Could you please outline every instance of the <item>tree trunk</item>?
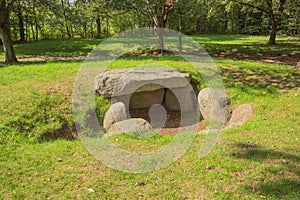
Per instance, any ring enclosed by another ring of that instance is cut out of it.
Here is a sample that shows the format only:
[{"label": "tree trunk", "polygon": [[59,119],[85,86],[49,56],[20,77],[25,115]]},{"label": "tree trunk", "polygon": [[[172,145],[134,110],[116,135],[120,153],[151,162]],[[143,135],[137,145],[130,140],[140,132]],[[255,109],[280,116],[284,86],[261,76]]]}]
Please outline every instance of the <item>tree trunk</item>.
[{"label": "tree trunk", "polygon": [[227,33],[228,27],[228,14],[226,11],[224,17],[225,18],[223,26],[223,27],[224,30],[222,30],[226,33]]},{"label": "tree trunk", "polygon": [[[272,11],[269,12],[270,19],[271,23],[271,33],[270,38],[268,44],[272,45],[276,45],[276,37],[278,29],[281,25],[281,18],[284,14],[284,6],[286,2],[286,0],[280,0],[279,8],[278,9],[278,13],[276,14]],[[269,1],[272,2],[271,0]]]},{"label": "tree trunk", "polygon": [[25,27],[26,31],[25,29],[26,33],[26,36],[25,34],[26,40],[27,41],[31,40],[30,39],[30,31],[28,23],[29,19],[28,21],[28,15],[26,14],[25,20],[26,24]]},{"label": "tree trunk", "polygon": [[24,24],[24,20],[21,7],[20,2],[17,9],[17,14],[19,25],[18,23],[19,27],[19,31],[20,37],[19,41],[21,42],[25,42],[26,38],[25,40],[25,33]]},{"label": "tree trunk", "polygon": [[235,20],[234,9],[232,9],[231,13],[232,11],[231,15],[232,13],[231,18],[231,23],[232,33],[235,33]]},{"label": "tree trunk", "polygon": [[268,43],[270,45],[275,45],[276,43],[277,26],[276,18],[273,10],[273,0],[268,0],[267,3],[269,9],[267,10],[269,10],[267,14],[269,15],[269,19],[271,24],[271,32],[270,37]]},{"label": "tree trunk", "polygon": [[10,25],[9,16],[9,10],[6,4],[6,0],[0,0],[0,36],[2,41],[5,54],[5,63],[11,64],[17,62],[17,58],[16,58],[11,37]]},{"label": "tree trunk", "polygon": [[30,23],[32,35],[32,39],[35,40],[35,33],[34,28],[32,23]]},{"label": "tree trunk", "polygon": [[182,50],[182,34],[183,22],[182,15],[180,7],[178,8],[179,18],[179,51],[181,54]]},{"label": "tree trunk", "polygon": [[85,23],[83,26],[83,30],[84,34],[83,32],[83,38],[86,38],[87,36],[87,27]]},{"label": "tree trunk", "polygon": [[155,27],[155,32],[157,36],[158,47],[159,51],[163,57],[164,54],[164,41],[162,33],[162,31],[161,27]]},{"label": "tree trunk", "polygon": [[274,11],[270,11],[269,14],[270,19],[271,23],[271,33],[268,43],[270,45],[276,45],[276,41],[277,29],[277,24],[274,13],[272,12]]},{"label": "tree trunk", "polygon": [[110,32],[109,31],[109,27],[110,29],[109,24],[109,18],[107,15],[106,20],[106,37],[109,37]]},{"label": "tree trunk", "polygon": [[154,15],[156,16],[153,16],[154,28],[155,34],[157,37],[158,50],[161,54],[163,57],[165,49],[164,46],[164,40],[162,32],[162,28],[165,28],[166,23],[161,19],[158,19],[158,16]]},{"label": "tree trunk", "polygon": [[35,0],[33,0],[33,13],[35,25],[35,39],[37,42],[38,38],[38,22],[36,14],[35,4]]},{"label": "tree trunk", "polygon": [[63,13],[65,26],[67,34],[69,39],[72,37],[68,26],[67,17],[65,9],[64,0],[61,0],[61,2]]},{"label": "tree trunk", "polygon": [[99,14],[96,19],[97,31],[96,39],[97,37],[98,39],[101,38],[101,32],[102,34],[101,29],[102,29],[101,24],[101,20]]},{"label": "tree trunk", "polygon": [[90,25],[90,33],[91,31],[90,37],[94,37],[94,31],[93,26],[93,22],[91,20]]},{"label": "tree trunk", "polygon": [[247,12],[246,18],[244,24],[244,33],[248,32],[247,31],[248,26],[249,12]]}]

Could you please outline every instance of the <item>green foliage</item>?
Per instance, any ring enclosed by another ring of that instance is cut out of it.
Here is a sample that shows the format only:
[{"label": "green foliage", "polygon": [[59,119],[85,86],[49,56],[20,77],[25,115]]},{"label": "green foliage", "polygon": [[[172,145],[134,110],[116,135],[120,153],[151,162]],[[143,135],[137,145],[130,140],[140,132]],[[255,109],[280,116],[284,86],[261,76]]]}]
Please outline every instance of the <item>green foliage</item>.
[{"label": "green foliage", "polygon": [[96,96],[95,98],[95,102],[96,112],[100,125],[102,125],[105,113],[107,112],[111,105],[110,101],[100,96]]},{"label": "green foliage", "polygon": [[165,27],[177,30],[182,26],[180,30],[186,34],[197,33],[231,33],[261,35],[268,35],[270,32],[270,27],[271,19],[268,13],[272,11],[275,16],[279,33],[285,35],[299,35],[299,1],[289,0],[272,0],[270,6],[267,0],[258,1],[250,0],[175,0],[144,1],[96,0],[91,0],[87,1],[77,0],[72,1],[60,0],[22,1],[21,0],[12,2],[10,20],[13,41],[17,41],[21,39],[22,30],[25,38],[21,40],[29,41],[40,39],[79,38],[96,38],[105,37],[131,29],[156,25],[163,26],[166,21],[168,21]]}]

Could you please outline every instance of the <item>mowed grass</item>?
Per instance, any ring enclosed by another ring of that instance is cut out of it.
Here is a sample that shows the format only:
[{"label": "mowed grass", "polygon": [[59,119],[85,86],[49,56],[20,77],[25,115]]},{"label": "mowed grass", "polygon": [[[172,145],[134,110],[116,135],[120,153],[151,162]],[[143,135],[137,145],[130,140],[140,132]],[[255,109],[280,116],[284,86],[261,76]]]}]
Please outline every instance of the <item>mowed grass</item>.
[{"label": "mowed grass", "polygon": [[278,45],[267,45],[268,40],[270,36],[259,36],[237,35],[199,35],[191,37],[195,40],[200,44],[211,54],[217,54],[221,53],[228,54],[249,55],[249,56],[258,55],[280,56],[284,55],[288,56],[292,56],[299,55],[300,43],[300,37],[288,37],[278,36],[276,41]]},{"label": "mowed grass", "polygon": [[[238,56],[247,56],[251,57],[256,56],[281,56],[294,57],[300,54],[300,37],[292,36],[288,37],[278,36],[277,41],[277,45],[273,46],[267,45],[269,36],[260,36],[238,35],[207,35],[196,35],[190,36],[203,47],[206,51],[212,55],[217,54],[227,55],[235,57]],[[86,56],[98,45],[105,39],[79,39],[65,40],[61,40],[47,40],[14,45],[16,53],[19,58],[25,58],[39,56]],[[3,48],[0,48],[0,58],[4,58]]]},{"label": "mowed grass", "polygon": [[[198,135],[185,155],[164,169],[144,174],[134,174],[116,171],[100,163],[88,152],[80,141],[64,139],[64,133],[74,131],[72,127],[71,95],[76,75],[82,63],[78,61],[63,61],[29,62],[0,68],[0,113],[0,199],[137,199],[296,199],[300,198],[300,126],[300,91],[299,87],[300,73],[291,66],[225,59],[216,59],[215,61],[220,70],[226,88],[235,107],[243,103],[251,103],[255,111],[254,117],[243,126],[222,132],[221,137],[211,153],[203,159],[197,159],[205,135]],[[137,139],[124,134],[109,138],[112,142],[124,149],[137,152],[142,152],[160,148],[166,145],[173,139],[169,136],[158,136],[148,139]],[[143,64],[154,63],[188,70],[196,77],[195,71],[189,64],[174,56],[157,57],[122,58],[115,61],[110,68],[136,67]],[[51,136],[60,139],[51,140]]]},{"label": "mowed grass", "polygon": [[[244,84],[239,81],[248,81],[242,77],[236,81],[234,73],[228,74],[224,73],[225,84],[235,106],[245,102],[251,102],[256,112],[254,118],[242,127],[223,132],[220,141],[211,154],[199,161],[197,154],[203,140],[203,136],[198,136],[185,156],[165,169],[152,173],[140,175],[119,172],[106,167],[93,158],[79,141],[58,140],[45,142],[39,142],[30,139],[28,134],[16,141],[12,140],[1,144],[1,192],[4,198],[100,198],[179,198],[196,198],[200,197],[213,198],[245,198],[262,199],[266,197],[276,199],[282,198],[289,199],[297,199],[299,195],[299,120],[299,90],[282,93],[278,90],[287,87],[297,88],[284,82],[266,87],[262,86],[254,79],[252,84]],[[25,113],[34,108],[29,104],[24,104],[26,98],[30,101],[40,101],[39,96],[32,98],[31,93],[33,89],[38,94],[50,92],[50,95],[59,95],[61,99],[69,100],[69,94],[59,90],[51,92],[55,86],[62,87],[69,78],[74,81],[76,73],[80,66],[80,62],[47,62],[47,63],[12,66],[1,69],[2,87],[1,92],[3,101],[1,105],[4,111],[11,110],[2,114],[1,122],[12,119],[21,113]],[[251,71],[255,72],[256,79],[262,81],[265,76],[278,76],[284,80],[287,75],[299,78],[299,73],[293,71],[293,67],[269,64],[260,64],[248,62],[238,62],[231,60],[218,60],[217,65],[223,69],[238,69],[245,73]],[[138,140],[125,135],[112,137],[112,141],[127,150],[138,151],[165,146],[172,138],[162,136],[149,140]],[[171,65],[173,59],[165,57],[161,60],[152,58],[140,58],[142,62],[161,62],[167,65]],[[138,59],[134,61],[125,58],[117,61],[113,65],[135,66]],[[15,74],[13,78],[7,78],[5,74]],[[188,64],[180,62],[183,68],[188,68]],[[88,188],[94,189],[95,193],[89,193]],[[178,67],[179,61],[172,64]],[[60,108],[69,111],[69,107]]]},{"label": "mowed grass", "polygon": [[[200,161],[197,156],[203,140],[203,136],[197,136],[187,153],[180,159],[164,169],[146,174],[133,174],[116,171],[101,164],[89,154],[80,141],[57,140],[49,142],[31,144],[27,143],[5,145],[1,145],[1,189],[2,198],[15,198],[42,199],[46,198],[63,199],[78,198],[82,199],[125,198],[135,199],[142,198],[196,199],[204,197],[210,199],[299,199],[299,155],[299,111],[298,106],[300,90],[280,95],[276,98],[266,97],[255,102],[256,113],[254,118],[241,127],[223,132],[220,140],[211,153]],[[125,149],[138,151],[148,145],[153,146],[160,146],[168,142],[170,138],[159,137],[152,140],[142,141],[123,135],[112,138],[120,146],[125,145]],[[94,193],[87,190],[92,188]]]},{"label": "mowed grass", "polygon": [[[73,39],[71,40],[51,40],[35,41],[28,43],[22,44],[18,44],[14,45],[15,51],[17,55],[18,58],[23,58],[41,56],[85,56],[90,52],[99,44],[104,40],[99,39],[97,40],[87,39],[83,40],[79,39]],[[4,55],[3,48],[0,48],[0,58],[4,58]]]}]

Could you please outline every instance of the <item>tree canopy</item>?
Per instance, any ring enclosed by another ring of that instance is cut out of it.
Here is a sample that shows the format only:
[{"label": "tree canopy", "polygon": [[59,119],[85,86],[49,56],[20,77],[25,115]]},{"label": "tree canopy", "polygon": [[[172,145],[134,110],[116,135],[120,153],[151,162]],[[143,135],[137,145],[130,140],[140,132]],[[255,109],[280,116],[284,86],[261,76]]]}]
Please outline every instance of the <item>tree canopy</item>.
[{"label": "tree canopy", "polygon": [[276,45],[276,36],[278,33],[288,35],[295,35],[300,33],[300,5],[299,1],[291,0],[263,0],[259,1],[253,0],[159,0],[155,1],[143,0],[31,0],[1,0],[1,10],[0,33],[6,52],[10,52],[8,56],[7,62],[16,62],[6,39],[11,37],[13,42],[22,42],[43,39],[70,38],[96,38],[107,37],[117,33],[135,28],[144,27],[155,27],[168,28],[181,31],[186,34],[216,33],[226,33],[260,35],[270,35],[269,44]]}]

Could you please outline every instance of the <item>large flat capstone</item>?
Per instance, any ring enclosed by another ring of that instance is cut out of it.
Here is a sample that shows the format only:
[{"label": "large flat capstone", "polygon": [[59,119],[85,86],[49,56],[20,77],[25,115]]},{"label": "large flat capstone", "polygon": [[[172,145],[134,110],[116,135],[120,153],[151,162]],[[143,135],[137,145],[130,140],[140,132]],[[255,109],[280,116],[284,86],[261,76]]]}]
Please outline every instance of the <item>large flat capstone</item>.
[{"label": "large flat capstone", "polygon": [[95,79],[94,86],[97,93],[102,96],[107,98],[130,95],[134,93],[143,92],[150,92],[157,91],[164,88],[182,88],[188,86],[191,82],[192,79],[190,74],[188,72],[180,70],[168,68],[127,68],[129,69],[114,70],[103,73],[98,75]]}]

